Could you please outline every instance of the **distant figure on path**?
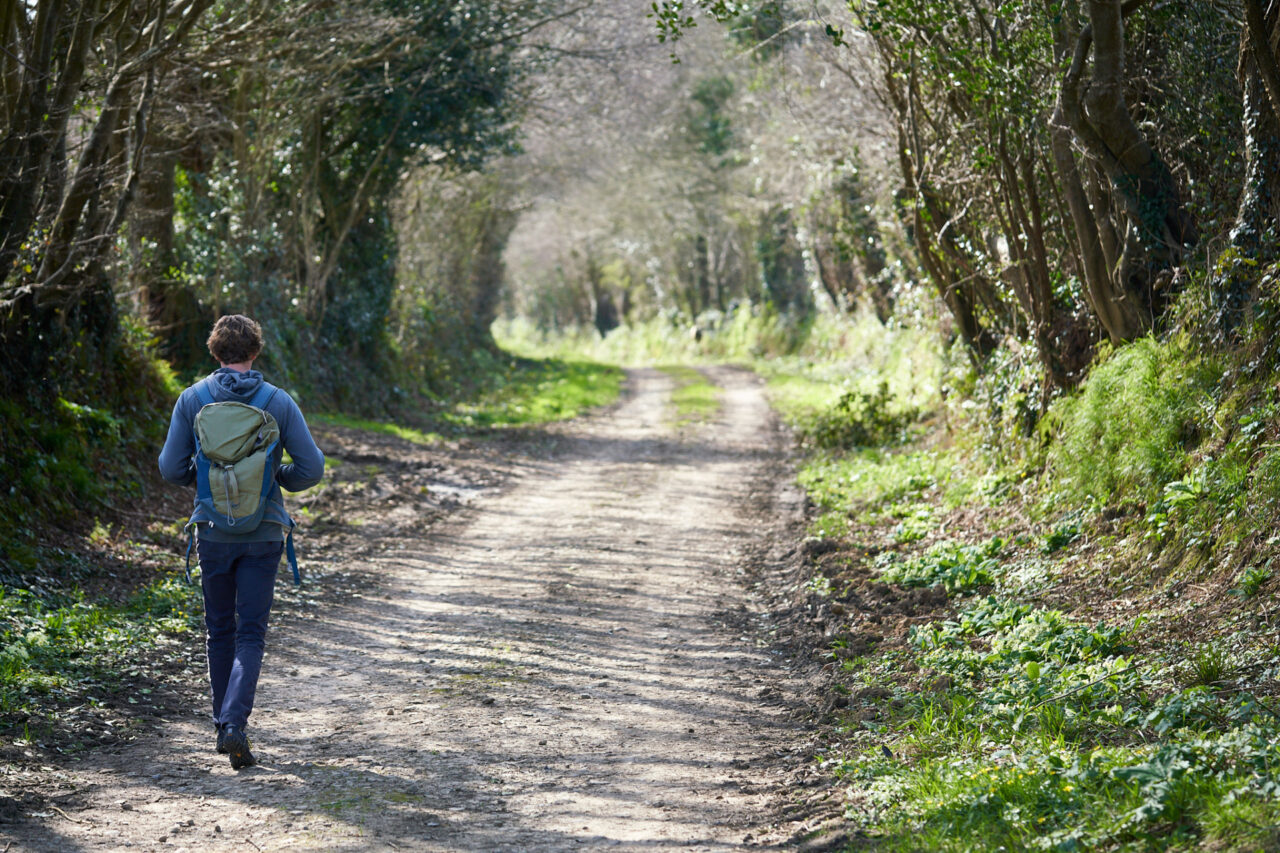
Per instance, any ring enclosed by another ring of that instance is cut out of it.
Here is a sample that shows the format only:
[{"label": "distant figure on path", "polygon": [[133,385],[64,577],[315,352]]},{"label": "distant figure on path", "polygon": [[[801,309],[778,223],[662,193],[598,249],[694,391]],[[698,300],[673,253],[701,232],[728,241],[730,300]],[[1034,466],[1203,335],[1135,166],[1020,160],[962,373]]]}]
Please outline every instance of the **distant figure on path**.
[{"label": "distant figure on path", "polygon": [[[177,485],[197,485],[196,509],[188,526],[195,528],[205,612],[208,664],[217,751],[230,757],[231,766],[236,770],[255,764],[245,729],[254,702],[277,571],[293,523],[284,508],[280,487],[299,492],[320,482],[325,459],[312,438],[301,411],[291,397],[265,382],[251,366],[264,347],[260,324],[243,315],[228,315],[218,319],[207,341],[208,350],[221,367],[182,392],[174,408],[166,441],[158,460],[162,477]],[[256,474],[220,462],[219,451],[237,437],[230,425],[250,425],[241,437],[249,443],[239,453],[258,457]],[[281,464],[284,449],[292,456],[291,464]]]}]

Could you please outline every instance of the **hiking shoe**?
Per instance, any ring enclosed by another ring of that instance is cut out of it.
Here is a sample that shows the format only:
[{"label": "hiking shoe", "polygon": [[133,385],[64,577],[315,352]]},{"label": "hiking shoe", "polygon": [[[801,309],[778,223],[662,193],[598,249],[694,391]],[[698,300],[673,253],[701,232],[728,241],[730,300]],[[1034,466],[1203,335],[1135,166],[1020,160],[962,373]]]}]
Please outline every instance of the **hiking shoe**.
[{"label": "hiking shoe", "polygon": [[216,752],[219,754],[227,754],[228,752],[225,743],[225,735],[221,724],[215,724],[217,734],[216,741]]},{"label": "hiking shoe", "polygon": [[250,743],[248,737],[240,727],[233,725],[227,725],[222,728],[222,743],[230,759],[230,763],[233,769],[237,770],[255,765],[256,761],[250,750]]}]

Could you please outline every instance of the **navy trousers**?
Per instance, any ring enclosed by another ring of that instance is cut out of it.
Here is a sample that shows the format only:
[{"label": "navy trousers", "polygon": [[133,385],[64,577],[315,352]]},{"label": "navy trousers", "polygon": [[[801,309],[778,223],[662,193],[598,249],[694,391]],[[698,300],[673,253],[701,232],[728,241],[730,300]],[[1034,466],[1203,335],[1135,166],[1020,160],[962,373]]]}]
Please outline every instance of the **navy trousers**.
[{"label": "navy trousers", "polygon": [[205,610],[208,664],[214,724],[245,726],[252,709],[263,656],[269,614],[273,601],[276,574],[284,546],[282,542],[229,543],[197,541]]}]

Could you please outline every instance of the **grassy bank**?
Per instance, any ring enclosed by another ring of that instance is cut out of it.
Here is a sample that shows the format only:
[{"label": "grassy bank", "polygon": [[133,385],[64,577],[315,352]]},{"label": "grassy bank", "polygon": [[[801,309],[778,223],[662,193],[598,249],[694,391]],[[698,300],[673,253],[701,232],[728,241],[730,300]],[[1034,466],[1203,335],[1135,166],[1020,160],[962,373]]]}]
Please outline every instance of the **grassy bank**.
[{"label": "grassy bank", "polygon": [[835,673],[829,746],[819,760],[843,784],[848,825],[887,850],[1273,850],[1280,835],[1280,614],[1273,601],[1275,458],[1274,377],[1247,378],[1181,342],[1145,340],[1110,354],[1079,392],[1056,403],[1040,432],[992,452],[981,413],[936,405],[931,411],[889,394],[823,410],[793,393],[803,378],[774,376],[775,397],[810,450],[799,479],[815,506],[805,551],[811,576],[797,593],[826,628],[825,650]]},{"label": "grassy bank", "polygon": [[440,442],[451,436],[472,435],[489,430],[538,425],[576,417],[590,409],[610,404],[619,396],[623,372],[615,367],[587,361],[552,358],[536,359],[510,357],[502,368],[489,375],[477,394],[466,399],[447,401],[438,406],[413,413],[411,420],[416,425],[354,417],[342,413],[322,412],[310,416],[313,421],[371,430],[425,444]]}]

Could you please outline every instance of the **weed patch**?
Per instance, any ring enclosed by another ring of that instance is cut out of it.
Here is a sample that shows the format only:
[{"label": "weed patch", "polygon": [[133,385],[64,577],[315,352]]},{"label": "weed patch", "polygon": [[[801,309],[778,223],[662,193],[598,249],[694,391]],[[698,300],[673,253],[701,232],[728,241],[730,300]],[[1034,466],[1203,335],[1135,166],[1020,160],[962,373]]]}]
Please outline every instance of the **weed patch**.
[{"label": "weed patch", "polygon": [[997,537],[982,545],[971,546],[950,542],[935,544],[922,555],[903,559],[893,552],[886,552],[877,561],[880,580],[906,587],[921,587],[942,586],[949,594],[968,592],[993,583],[1000,553],[1005,544]]},{"label": "weed patch", "polygon": [[878,448],[866,448],[847,453],[825,451],[814,454],[803,467],[798,478],[814,503],[824,512],[860,516],[872,521],[888,517],[900,518],[910,512],[910,503],[923,498],[940,498],[946,505],[958,505],[970,492],[969,482],[956,469],[957,459],[952,452],[923,450],[893,452]]},{"label": "weed patch", "polygon": [[672,393],[671,402],[674,409],[675,422],[678,427],[693,423],[710,421],[720,409],[719,388],[707,380],[702,373],[692,368],[680,366],[664,366],[659,368],[676,382],[676,386]]},{"label": "weed patch", "polygon": [[[1228,838],[1255,844],[1278,814],[1276,773],[1280,770],[1279,728],[1266,700],[1243,689],[1221,690],[1230,673],[1216,653],[1196,658],[1191,668],[1200,684],[1171,688],[1171,669],[1155,661],[1132,658],[1131,632],[1106,624],[1084,625],[1057,611],[988,597],[972,601],[951,619],[916,627],[910,634],[909,666],[924,676],[894,693],[893,711],[872,723],[851,724],[846,733],[853,751],[837,763],[836,774],[866,792],[872,828],[888,850],[1046,849],[1150,849],[1151,845],[1190,846]],[[905,661],[883,658],[856,669],[854,678],[865,684],[885,683],[887,671]],[[1222,821],[1222,808],[1235,808],[1236,820]]]},{"label": "weed patch", "polygon": [[918,412],[896,406],[887,383],[883,382],[872,392],[857,389],[846,390],[831,407],[799,422],[799,431],[802,442],[818,448],[831,449],[890,445],[902,443],[908,425],[918,418]]},{"label": "weed patch", "polygon": [[[836,736],[822,761],[847,787],[847,817],[879,850],[1038,850],[1271,849],[1280,813],[1280,711],[1274,687],[1280,664],[1266,593],[1274,578],[1271,563],[1258,544],[1277,518],[1275,392],[1261,387],[1247,399],[1220,400],[1221,365],[1174,342],[1146,340],[1121,348],[1094,370],[1083,389],[1053,405],[1042,494],[1029,493],[1030,482],[1009,465],[985,473],[973,469],[965,447],[894,446],[900,437],[881,433],[878,447],[812,447],[799,478],[814,508],[809,563],[826,584],[804,589],[810,611],[821,617],[839,702],[827,706]],[[1163,592],[1142,589],[1142,567],[1124,561],[1154,559],[1171,547],[1170,560],[1181,554],[1225,554],[1230,562],[1194,579],[1219,593],[1213,607],[1249,606],[1257,630],[1218,636],[1208,620],[1180,602],[1190,577],[1168,578]],[[1112,601],[1091,588],[1115,561],[1126,574]]]},{"label": "weed patch", "polygon": [[0,716],[32,712],[38,704],[67,703],[99,689],[109,689],[118,683],[122,663],[135,659],[139,651],[153,646],[163,638],[192,635],[202,627],[198,588],[171,576],[142,588],[122,603],[86,600],[82,593],[47,593],[42,595],[23,589],[0,587]]},{"label": "weed patch", "polygon": [[1242,599],[1250,599],[1256,597],[1264,585],[1272,578],[1272,569],[1269,563],[1253,566],[1246,569],[1241,573],[1238,585],[1231,590],[1232,594]]}]

